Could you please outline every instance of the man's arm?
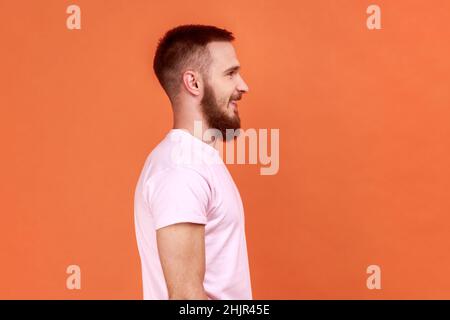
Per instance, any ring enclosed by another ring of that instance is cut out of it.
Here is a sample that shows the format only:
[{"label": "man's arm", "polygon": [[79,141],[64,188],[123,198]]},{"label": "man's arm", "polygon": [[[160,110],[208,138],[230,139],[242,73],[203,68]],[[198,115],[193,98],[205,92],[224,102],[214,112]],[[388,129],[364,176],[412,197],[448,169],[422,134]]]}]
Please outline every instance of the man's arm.
[{"label": "man's arm", "polygon": [[205,228],[203,224],[185,223],[178,223],[161,228],[157,230],[157,242],[160,259],[169,294],[169,299],[175,299],[179,300],[192,299],[198,300],[203,299],[209,299],[204,290],[203,283],[205,271]]}]

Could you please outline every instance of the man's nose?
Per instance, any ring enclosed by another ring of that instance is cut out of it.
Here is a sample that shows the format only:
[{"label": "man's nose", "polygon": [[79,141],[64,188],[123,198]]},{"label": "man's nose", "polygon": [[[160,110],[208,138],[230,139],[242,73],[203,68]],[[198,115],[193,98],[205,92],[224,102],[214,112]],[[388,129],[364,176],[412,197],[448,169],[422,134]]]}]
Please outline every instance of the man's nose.
[{"label": "man's nose", "polygon": [[239,76],[239,83],[237,88],[240,92],[245,93],[247,93],[249,91],[249,87],[248,86],[242,78],[243,77]]}]

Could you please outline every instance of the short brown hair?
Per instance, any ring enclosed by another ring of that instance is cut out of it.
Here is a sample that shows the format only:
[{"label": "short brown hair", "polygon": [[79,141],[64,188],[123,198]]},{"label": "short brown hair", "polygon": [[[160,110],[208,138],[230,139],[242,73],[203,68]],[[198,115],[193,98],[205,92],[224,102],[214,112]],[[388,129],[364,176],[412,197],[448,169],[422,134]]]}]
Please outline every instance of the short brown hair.
[{"label": "short brown hair", "polygon": [[234,37],[232,33],[224,29],[221,29],[214,26],[202,25],[194,25],[182,25],[169,30],[159,41],[154,58],[153,65],[154,72],[163,88],[171,100],[178,94],[178,89],[182,81],[181,75],[188,67],[196,69],[204,76],[208,69],[210,62],[210,58],[209,53],[206,49],[207,44],[213,41],[233,41]]}]

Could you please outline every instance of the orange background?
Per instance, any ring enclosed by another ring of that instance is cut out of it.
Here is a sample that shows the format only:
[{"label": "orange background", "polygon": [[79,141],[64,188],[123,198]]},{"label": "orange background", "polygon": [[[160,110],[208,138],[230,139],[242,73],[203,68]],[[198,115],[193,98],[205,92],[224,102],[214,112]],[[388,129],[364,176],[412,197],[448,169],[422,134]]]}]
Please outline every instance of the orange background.
[{"label": "orange background", "polygon": [[[280,128],[280,170],[276,176],[260,176],[258,165],[228,165],[244,201],[252,286],[255,299],[450,298],[449,127],[450,44],[449,1],[336,1],[276,1],[170,1],[119,0],[73,1],[0,1],[1,71],[0,75],[1,149],[0,298],[113,299],[142,299],[141,271],[134,230],[133,199],[135,185],[146,156],[172,126],[170,106],[152,71],[152,58],[158,38],[171,27],[186,23],[212,24],[232,30],[237,38],[235,45],[250,91],[239,104],[243,128]],[[66,290],[66,267],[72,263],[81,266],[81,290]],[[381,267],[382,290],[368,290],[366,268],[373,263]],[[380,5],[382,30],[368,30],[366,8],[373,3]],[[67,7],[72,4],[81,6],[81,30],[66,29]]]}]

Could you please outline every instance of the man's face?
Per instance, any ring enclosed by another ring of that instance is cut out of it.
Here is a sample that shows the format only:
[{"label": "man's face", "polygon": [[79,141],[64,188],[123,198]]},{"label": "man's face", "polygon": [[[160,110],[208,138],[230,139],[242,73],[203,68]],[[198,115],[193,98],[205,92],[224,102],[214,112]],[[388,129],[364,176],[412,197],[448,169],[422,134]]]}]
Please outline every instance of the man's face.
[{"label": "man's face", "polygon": [[248,87],[239,74],[240,65],[237,59],[234,48],[230,42],[212,42],[208,44],[212,62],[210,65],[208,78],[204,78],[204,94],[201,103],[202,110],[204,117],[208,123],[209,127],[220,130],[224,139],[228,140],[226,133],[226,129],[231,129],[235,130],[240,128],[240,119],[238,111],[237,101],[241,99],[243,93],[248,92]]}]

